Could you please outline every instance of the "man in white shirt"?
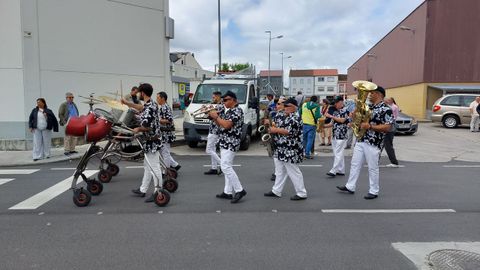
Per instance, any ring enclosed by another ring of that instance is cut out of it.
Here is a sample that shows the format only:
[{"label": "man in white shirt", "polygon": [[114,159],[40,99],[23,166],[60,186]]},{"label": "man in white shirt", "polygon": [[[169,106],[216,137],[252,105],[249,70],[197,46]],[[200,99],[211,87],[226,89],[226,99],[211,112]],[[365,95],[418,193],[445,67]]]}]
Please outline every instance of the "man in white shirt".
[{"label": "man in white shirt", "polygon": [[479,120],[480,115],[478,113],[476,109],[480,102],[480,96],[478,96],[470,105],[471,120],[470,125],[470,131],[473,132],[478,132],[479,130],[480,118]]}]

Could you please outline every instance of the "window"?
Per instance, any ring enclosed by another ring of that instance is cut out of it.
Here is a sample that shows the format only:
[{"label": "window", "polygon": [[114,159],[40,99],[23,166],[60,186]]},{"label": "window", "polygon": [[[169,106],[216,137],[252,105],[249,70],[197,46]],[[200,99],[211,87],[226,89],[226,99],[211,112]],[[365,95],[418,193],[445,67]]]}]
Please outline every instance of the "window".
[{"label": "window", "polygon": [[334,91],[334,87],[329,87],[331,86],[327,87],[327,91],[329,92],[333,92]]},{"label": "window", "polygon": [[335,78],[333,77],[328,77],[327,80],[329,82],[335,82]]},{"label": "window", "polygon": [[318,82],[324,82],[325,80],[325,78],[323,77],[318,77]]},{"label": "window", "polygon": [[296,84],[297,83],[295,78],[294,80],[293,78],[293,84]]},{"label": "window", "polygon": [[456,106],[460,106],[460,96],[450,96],[441,101],[440,105]]},{"label": "window", "polygon": [[462,106],[466,107],[470,107],[470,104],[474,101],[476,97],[474,96],[463,96],[463,103],[462,101],[463,105]]},{"label": "window", "polygon": [[324,87],[318,87],[317,90],[319,92],[323,92],[324,91]]},{"label": "window", "polygon": [[307,84],[311,84],[311,79],[307,79]]},{"label": "window", "polygon": [[300,84],[304,84],[304,79],[300,79]]}]

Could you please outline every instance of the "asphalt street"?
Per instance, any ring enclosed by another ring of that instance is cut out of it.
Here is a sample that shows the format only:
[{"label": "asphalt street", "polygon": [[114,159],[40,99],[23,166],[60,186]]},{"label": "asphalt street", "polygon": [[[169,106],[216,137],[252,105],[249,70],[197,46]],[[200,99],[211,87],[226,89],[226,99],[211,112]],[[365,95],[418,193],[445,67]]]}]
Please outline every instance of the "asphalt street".
[{"label": "asphalt street", "polygon": [[[272,160],[267,157],[251,156],[238,156],[235,160],[235,168],[248,194],[239,204],[233,205],[214,196],[223,190],[224,177],[203,175],[209,160],[206,156],[175,156],[182,166],[178,176],[179,190],[173,194],[169,206],[161,208],[133,196],[130,190],[139,186],[143,171],[141,163],[121,162],[119,175],[114,177],[111,183],[105,184],[103,193],[93,198],[89,206],[80,209],[72,203],[72,192],[68,189],[76,161],[40,165],[35,167],[5,168],[0,169],[0,232],[2,269],[161,269],[417,269],[414,263],[393,247],[393,243],[414,242],[479,242],[480,207],[478,203],[478,163],[460,162],[419,163],[405,162],[401,168],[380,168],[381,189],[379,199],[369,201],[362,199],[368,189],[367,168],[363,170],[354,195],[337,192],[335,186],[346,183],[346,177],[328,178],[325,174],[332,164],[334,158],[321,156],[303,163],[301,169],[304,175],[308,196],[307,201],[290,201],[289,197],[294,194],[292,185],[288,182],[282,198],[266,198],[263,193],[269,191],[273,183],[269,179],[273,169]],[[31,209],[18,210],[15,206],[43,191],[46,203],[39,205],[32,204]],[[66,188],[58,185],[67,182]]]}]

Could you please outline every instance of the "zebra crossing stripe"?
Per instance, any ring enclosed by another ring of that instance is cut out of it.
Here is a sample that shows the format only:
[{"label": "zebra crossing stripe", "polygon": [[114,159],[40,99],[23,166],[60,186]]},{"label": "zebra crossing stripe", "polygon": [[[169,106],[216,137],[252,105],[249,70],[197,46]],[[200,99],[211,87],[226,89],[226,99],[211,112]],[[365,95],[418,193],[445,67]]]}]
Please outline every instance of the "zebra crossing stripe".
[{"label": "zebra crossing stripe", "polygon": [[40,170],[41,169],[1,169],[0,171],[0,175],[25,175],[34,173]]},{"label": "zebra crossing stripe", "polygon": [[4,179],[0,178],[0,185],[7,183],[13,180],[15,180],[15,178],[2,178]]},{"label": "zebra crossing stripe", "polygon": [[[11,210],[31,210],[36,209],[66,191],[71,188],[71,184],[73,180],[73,176],[72,176],[56,184],[17,204],[9,208]],[[97,173],[99,170],[87,170],[83,172],[87,178]],[[80,176],[78,183],[84,182]]]}]

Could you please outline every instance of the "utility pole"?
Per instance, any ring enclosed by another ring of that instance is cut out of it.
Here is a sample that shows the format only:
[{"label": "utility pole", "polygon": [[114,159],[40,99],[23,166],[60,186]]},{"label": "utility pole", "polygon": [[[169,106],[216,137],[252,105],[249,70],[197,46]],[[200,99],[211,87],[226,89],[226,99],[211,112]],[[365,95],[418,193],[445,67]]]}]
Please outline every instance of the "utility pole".
[{"label": "utility pole", "polygon": [[218,71],[220,71],[222,62],[221,61],[221,21],[220,4],[220,0],[218,0],[218,52],[219,56]]}]

